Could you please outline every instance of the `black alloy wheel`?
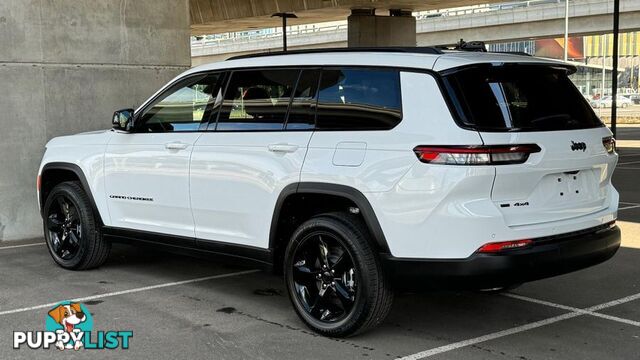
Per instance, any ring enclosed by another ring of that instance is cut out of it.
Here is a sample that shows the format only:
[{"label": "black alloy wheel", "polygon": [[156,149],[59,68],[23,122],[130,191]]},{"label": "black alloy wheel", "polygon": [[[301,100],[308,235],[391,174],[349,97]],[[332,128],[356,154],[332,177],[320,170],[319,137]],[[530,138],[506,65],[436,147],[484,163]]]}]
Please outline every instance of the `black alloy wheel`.
[{"label": "black alloy wheel", "polygon": [[78,255],[82,238],[82,224],[77,207],[70,198],[62,194],[58,194],[54,199],[52,205],[48,210],[46,220],[46,227],[49,234],[48,238],[52,252],[57,255],[60,259],[69,260]]},{"label": "black alloy wheel", "polygon": [[299,225],[292,235],[285,251],[284,272],[286,285],[291,302],[298,316],[309,328],[322,335],[336,337],[344,337],[354,335],[375,327],[384,321],[390,310],[393,302],[393,292],[389,279],[385,274],[376,248],[363,221],[360,217],[341,212],[335,212],[317,215]]},{"label": "black alloy wheel", "polygon": [[82,270],[98,267],[106,261],[111,248],[111,243],[102,236],[101,223],[92,206],[91,200],[80,183],[73,180],[56,185],[48,194],[43,209],[43,220],[45,240],[50,254],[56,263],[65,269]]},{"label": "black alloy wheel", "polygon": [[292,279],[298,301],[302,304],[306,313],[318,321],[328,323],[336,322],[345,319],[353,308],[358,291],[358,282],[353,260],[348,251],[338,238],[329,232],[319,231],[308,234],[301,242],[294,255]]}]

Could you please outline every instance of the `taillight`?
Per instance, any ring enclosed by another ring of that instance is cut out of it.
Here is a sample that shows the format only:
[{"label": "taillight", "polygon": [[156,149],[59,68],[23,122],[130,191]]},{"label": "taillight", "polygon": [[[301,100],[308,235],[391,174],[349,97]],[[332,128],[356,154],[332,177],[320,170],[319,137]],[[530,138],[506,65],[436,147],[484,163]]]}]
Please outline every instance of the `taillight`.
[{"label": "taillight", "polygon": [[488,243],[484,245],[477,250],[478,253],[496,253],[504,251],[524,248],[529,246],[534,242],[528,238],[523,240],[510,241],[500,242]]},{"label": "taillight", "polygon": [[39,192],[41,188],[41,177],[42,176],[38,175],[36,181],[36,185],[38,193]]},{"label": "taillight", "polygon": [[612,136],[602,137],[602,142],[605,149],[606,149],[607,153],[612,154],[616,152],[616,144],[615,140]]},{"label": "taillight", "polygon": [[413,149],[415,153],[421,162],[435,164],[464,165],[488,165],[511,164],[518,164],[526,162],[530,154],[542,151],[539,146],[534,144],[523,144],[521,145],[495,145],[447,146],[418,146]]}]

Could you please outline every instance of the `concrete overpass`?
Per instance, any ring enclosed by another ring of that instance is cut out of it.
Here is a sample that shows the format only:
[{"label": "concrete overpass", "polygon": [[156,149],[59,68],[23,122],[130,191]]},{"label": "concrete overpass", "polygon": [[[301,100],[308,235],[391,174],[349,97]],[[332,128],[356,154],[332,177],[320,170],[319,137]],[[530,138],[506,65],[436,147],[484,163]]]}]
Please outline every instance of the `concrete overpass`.
[{"label": "concrete overpass", "polygon": [[[562,37],[564,33],[564,22],[565,2],[538,0],[510,6],[489,5],[467,10],[438,11],[418,18],[416,22],[416,41],[419,46],[439,44],[453,44],[461,38],[472,40],[482,40],[488,42],[496,42],[539,38]],[[203,41],[192,45],[192,65],[222,60],[230,56],[259,51],[276,51],[281,49],[281,32],[258,38],[239,38],[217,41]],[[570,25],[569,30],[572,35],[598,34],[611,31],[612,23],[613,1],[589,0],[575,0],[570,2]],[[347,23],[328,26],[295,30],[288,34],[288,42],[291,49],[347,46],[348,31]],[[620,31],[631,31],[640,30],[640,0],[626,0],[621,2]]]},{"label": "concrete overpass", "polygon": [[381,13],[393,9],[417,11],[447,8],[497,2],[501,0],[268,0],[190,0],[191,30],[193,35],[220,33],[279,26],[280,21],[270,16],[277,12],[295,12],[299,19],[292,19],[290,24],[294,25],[315,23],[347,19],[352,8],[377,8]]},{"label": "concrete overpass", "polygon": [[[479,16],[471,14],[441,18],[428,19],[419,23],[417,27],[418,37],[418,45],[433,44],[447,44],[454,43],[461,38],[470,39],[476,39],[488,42],[496,42],[529,39],[560,37],[564,35],[565,4],[562,2],[509,9],[485,13]],[[576,36],[598,34],[611,32],[612,28],[613,0],[606,1],[594,0],[574,0],[569,3],[569,33]],[[620,18],[620,32],[640,30],[640,0],[627,0],[621,1]]]}]

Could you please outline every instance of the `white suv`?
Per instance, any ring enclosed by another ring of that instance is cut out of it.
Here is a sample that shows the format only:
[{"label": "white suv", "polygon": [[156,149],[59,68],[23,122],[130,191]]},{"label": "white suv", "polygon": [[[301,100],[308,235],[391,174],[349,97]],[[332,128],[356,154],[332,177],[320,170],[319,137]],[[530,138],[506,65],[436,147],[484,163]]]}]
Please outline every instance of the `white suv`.
[{"label": "white suv", "polygon": [[112,130],[55,138],[49,142],[39,171],[38,190],[47,246],[56,263],[71,270],[97,267],[106,261],[112,241],[127,240],[171,248],[229,255],[283,270],[292,304],[302,320],[315,331],[329,336],[346,336],[378,325],[390,311],[394,287],[463,286],[481,289],[502,288],[587,267],[611,258],[620,245],[620,231],[615,225],[619,197],[610,180],[617,161],[614,139],[567,76],[577,69],[566,64],[519,55],[443,51],[433,48],[350,49],[245,57],[193,68],[170,82],[136,110],[116,111]]}]

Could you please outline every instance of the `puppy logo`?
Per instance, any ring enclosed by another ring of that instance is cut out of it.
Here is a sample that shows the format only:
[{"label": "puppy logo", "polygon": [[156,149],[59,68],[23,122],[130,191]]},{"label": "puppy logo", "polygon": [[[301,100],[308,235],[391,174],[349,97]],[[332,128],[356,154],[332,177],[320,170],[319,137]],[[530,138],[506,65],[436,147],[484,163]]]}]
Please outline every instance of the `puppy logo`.
[{"label": "puppy logo", "polygon": [[68,305],[61,305],[49,311],[49,316],[51,316],[55,321],[63,326],[66,332],[73,332],[75,326],[87,319],[83,312],[79,303],[72,303]]},{"label": "puppy logo", "polygon": [[83,350],[128,349],[134,332],[130,330],[105,330],[93,331],[94,319],[84,304],[71,301],[63,301],[48,311],[45,317],[45,330],[23,330],[13,331],[13,348],[18,350],[22,348],[37,349],[47,349],[56,348],[60,350]]},{"label": "puppy logo", "polygon": [[70,349],[78,350],[83,347],[82,337],[78,336],[81,332],[88,330],[86,325],[89,325],[87,321],[90,315],[81,303],[63,303],[48,311],[47,327],[57,333],[67,333],[71,340],[65,343],[60,339],[54,344],[59,350]]}]

